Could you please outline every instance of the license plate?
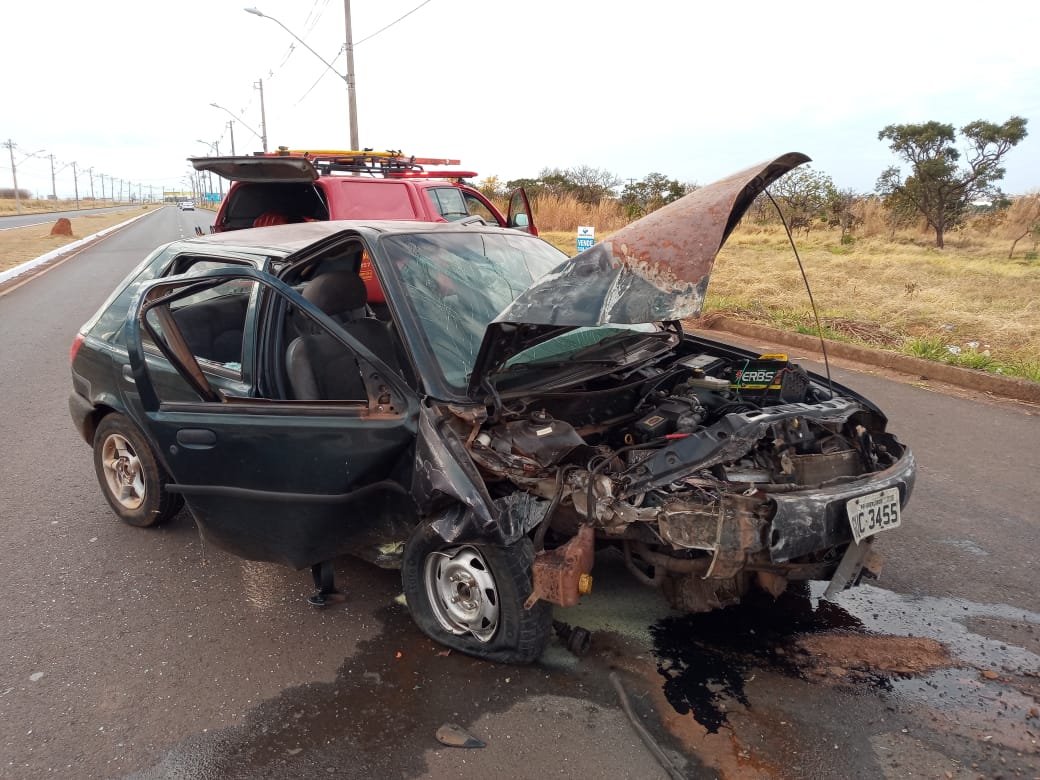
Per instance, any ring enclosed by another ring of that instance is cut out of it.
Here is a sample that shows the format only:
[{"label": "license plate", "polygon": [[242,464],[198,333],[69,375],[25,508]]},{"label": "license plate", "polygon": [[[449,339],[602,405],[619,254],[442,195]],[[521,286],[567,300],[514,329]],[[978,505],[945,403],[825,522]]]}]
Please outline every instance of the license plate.
[{"label": "license plate", "polygon": [[901,523],[899,489],[889,488],[884,490],[849,500],[846,505],[847,512],[854,540],[858,542],[883,530],[899,527]]}]

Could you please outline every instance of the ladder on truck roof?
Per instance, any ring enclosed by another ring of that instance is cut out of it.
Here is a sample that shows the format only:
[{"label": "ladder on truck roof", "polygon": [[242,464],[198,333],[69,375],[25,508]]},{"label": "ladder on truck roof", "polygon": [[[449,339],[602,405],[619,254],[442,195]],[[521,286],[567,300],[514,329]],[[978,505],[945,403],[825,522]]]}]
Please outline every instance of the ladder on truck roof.
[{"label": "ladder on truck roof", "polygon": [[263,156],[276,157],[303,157],[313,164],[321,175],[329,175],[334,173],[357,174],[390,178],[445,178],[456,179],[477,177],[477,172],[457,170],[437,170],[427,171],[424,166],[431,165],[459,165],[461,160],[445,158],[430,158],[405,155],[399,150],[376,151],[371,149],[357,150],[298,150],[280,146],[277,151]]}]

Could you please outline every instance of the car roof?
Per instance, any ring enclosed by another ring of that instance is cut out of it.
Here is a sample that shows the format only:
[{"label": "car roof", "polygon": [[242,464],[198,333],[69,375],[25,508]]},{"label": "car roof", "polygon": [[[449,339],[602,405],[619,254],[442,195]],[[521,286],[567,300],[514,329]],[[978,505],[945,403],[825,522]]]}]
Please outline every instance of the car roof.
[{"label": "car roof", "polygon": [[188,239],[178,243],[187,246],[194,245],[217,246],[254,252],[258,249],[274,254],[292,254],[328,237],[351,231],[369,235],[386,233],[437,232],[456,232],[461,231],[506,233],[517,236],[528,235],[520,231],[497,226],[468,224],[463,226],[456,222],[437,223],[424,221],[384,220],[332,220],[281,225],[221,232]]}]

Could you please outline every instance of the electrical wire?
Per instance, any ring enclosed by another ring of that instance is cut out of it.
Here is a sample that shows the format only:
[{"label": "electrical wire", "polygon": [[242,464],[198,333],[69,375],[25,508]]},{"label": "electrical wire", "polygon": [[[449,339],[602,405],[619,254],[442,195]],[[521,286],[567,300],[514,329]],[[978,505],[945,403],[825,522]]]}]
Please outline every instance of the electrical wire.
[{"label": "electrical wire", "polygon": [[426,0],[394,21],[382,28],[360,40],[352,43],[354,48],[355,48],[362,43],[373,38],[401,21],[430,2],[430,0]]},{"label": "electrical wire", "polygon": [[[294,103],[290,110],[296,108],[324,78],[332,68],[326,68],[308,90],[304,92],[302,96]],[[331,60],[330,64],[335,63],[344,52],[345,46],[341,46],[340,50],[335,57]]]}]

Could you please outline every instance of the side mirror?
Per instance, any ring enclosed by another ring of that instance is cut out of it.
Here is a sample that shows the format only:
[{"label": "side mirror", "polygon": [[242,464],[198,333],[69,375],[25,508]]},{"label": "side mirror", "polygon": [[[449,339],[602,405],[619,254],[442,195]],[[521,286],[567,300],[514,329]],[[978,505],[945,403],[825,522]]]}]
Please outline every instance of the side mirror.
[{"label": "side mirror", "polygon": [[529,225],[529,221],[527,213],[518,213],[513,216],[514,227],[523,228],[527,228]]}]

